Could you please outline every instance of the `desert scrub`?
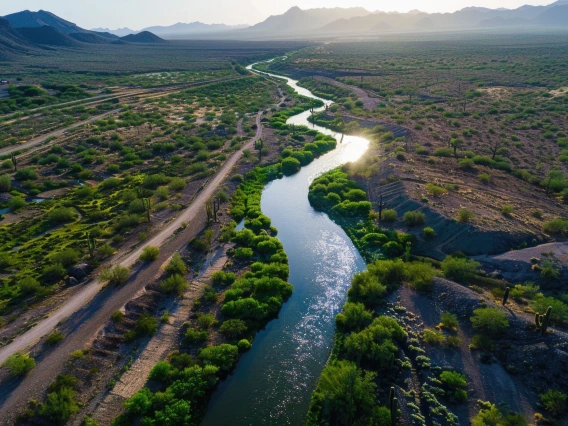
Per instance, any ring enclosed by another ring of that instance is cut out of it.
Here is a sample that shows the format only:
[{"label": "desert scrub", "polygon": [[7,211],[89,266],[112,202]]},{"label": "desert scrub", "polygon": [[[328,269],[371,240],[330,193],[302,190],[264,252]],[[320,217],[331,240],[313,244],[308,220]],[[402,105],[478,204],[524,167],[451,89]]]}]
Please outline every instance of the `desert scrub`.
[{"label": "desert scrub", "polygon": [[144,262],[151,262],[157,259],[159,256],[160,251],[157,247],[149,246],[145,246],[143,250],[141,256],[140,254],[140,259]]},{"label": "desert scrub", "polygon": [[472,221],[473,217],[474,216],[472,211],[468,209],[464,208],[463,208],[458,211],[457,218],[458,222],[463,223],[468,223]]},{"label": "desert scrub", "polygon": [[14,376],[24,376],[32,370],[35,366],[35,360],[27,354],[16,353],[16,354],[9,356],[6,360],[2,365],[2,367],[6,367],[10,370],[10,374]]}]

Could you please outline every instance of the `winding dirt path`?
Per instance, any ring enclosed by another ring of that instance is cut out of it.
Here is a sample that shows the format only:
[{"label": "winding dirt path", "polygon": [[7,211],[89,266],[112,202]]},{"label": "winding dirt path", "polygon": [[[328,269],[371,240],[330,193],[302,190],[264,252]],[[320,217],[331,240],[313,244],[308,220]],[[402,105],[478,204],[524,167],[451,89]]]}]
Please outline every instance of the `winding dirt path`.
[{"label": "winding dirt path", "polygon": [[315,79],[341,88],[349,90],[355,93],[360,99],[363,103],[365,109],[370,110],[374,110],[380,102],[380,99],[370,97],[368,93],[364,89],[354,86],[343,83],[328,77],[318,76],[314,76]]}]

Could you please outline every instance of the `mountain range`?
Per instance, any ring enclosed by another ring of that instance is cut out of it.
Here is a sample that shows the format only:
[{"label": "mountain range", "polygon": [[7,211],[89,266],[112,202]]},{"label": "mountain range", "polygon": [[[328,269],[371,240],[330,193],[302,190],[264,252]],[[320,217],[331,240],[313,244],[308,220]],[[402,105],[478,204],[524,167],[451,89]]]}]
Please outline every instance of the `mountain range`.
[{"label": "mountain range", "polygon": [[206,24],[199,22],[149,27],[139,32],[124,28],[112,31],[104,28],[86,30],[47,11],[32,12],[28,10],[8,15],[0,19],[0,61],[35,49],[48,49],[52,46],[79,48],[95,44],[164,43],[164,39],[252,39],[261,40],[295,38],[299,39],[340,37],[353,35],[374,36],[381,33],[400,32],[450,31],[495,28],[518,28],[519,32],[531,28],[568,28],[568,0],[559,0],[547,6],[523,6],[516,9],[469,7],[452,13],[426,13],[415,9],[407,13],[369,11],[361,7],[343,8],[324,8],[303,10],[295,6],[283,14],[269,17],[264,21],[250,27],[219,24]]}]

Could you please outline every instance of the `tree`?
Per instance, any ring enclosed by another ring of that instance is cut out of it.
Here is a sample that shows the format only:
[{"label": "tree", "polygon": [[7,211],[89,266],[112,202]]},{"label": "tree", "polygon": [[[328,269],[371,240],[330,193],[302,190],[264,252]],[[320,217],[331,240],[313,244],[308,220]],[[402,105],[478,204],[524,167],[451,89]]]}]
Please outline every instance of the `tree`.
[{"label": "tree", "polygon": [[67,387],[62,387],[62,388],[48,394],[46,402],[43,405],[40,410],[40,415],[53,421],[57,424],[65,424],[73,414],[74,414],[79,410],[79,406],[75,398],[76,393],[74,389]]},{"label": "tree", "polygon": [[509,327],[509,323],[506,313],[497,308],[479,308],[474,310],[474,314],[470,319],[474,328],[475,329],[493,336],[501,334]]},{"label": "tree", "polygon": [[189,285],[183,276],[176,274],[169,276],[166,280],[164,280],[160,286],[160,289],[164,292],[170,294],[174,294],[180,296],[189,288]]},{"label": "tree", "polygon": [[301,167],[301,163],[297,159],[290,157],[282,159],[282,172],[285,176],[289,176],[294,174],[298,172],[299,171]]},{"label": "tree", "polygon": [[335,321],[338,326],[346,330],[360,330],[369,324],[372,320],[372,312],[366,309],[364,304],[348,302],[344,306],[342,312],[336,316]]},{"label": "tree", "polygon": [[230,371],[234,366],[238,357],[238,347],[230,344],[223,344],[218,346],[210,346],[201,350],[198,356],[204,363],[206,365],[213,365],[224,371]]},{"label": "tree", "polygon": [[11,189],[11,180],[9,175],[5,174],[1,175],[0,176],[0,192],[9,192]]},{"label": "tree", "polygon": [[457,151],[463,144],[463,142],[458,138],[452,138],[450,141],[450,146],[453,148],[454,152],[454,157],[457,158],[458,158]]},{"label": "tree", "polygon": [[567,394],[557,390],[550,390],[540,396],[541,401],[546,410],[550,412],[553,416],[558,416],[562,414],[566,411],[567,407],[567,402],[568,396]]},{"label": "tree", "polygon": [[231,319],[223,322],[220,328],[221,333],[222,333],[229,338],[235,339],[243,335],[248,329],[247,325],[243,320],[237,319]]}]

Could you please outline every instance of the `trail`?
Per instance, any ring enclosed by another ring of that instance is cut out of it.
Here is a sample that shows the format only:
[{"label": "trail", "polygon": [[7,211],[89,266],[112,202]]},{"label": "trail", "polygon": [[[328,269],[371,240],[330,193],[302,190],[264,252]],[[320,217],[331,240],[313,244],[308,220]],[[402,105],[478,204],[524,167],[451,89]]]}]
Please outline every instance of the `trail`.
[{"label": "trail", "polygon": [[[70,330],[64,341],[50,351],[20,383],[13,383],[11,389],[0,389],[0,401],[4,401],[0,408],[0,413],[13,415],[15,411],[23,406],[30,397],[40,395],[54,378],[68,358],[70,351],[84,348],[85,344],[107,321],[111,313],[121,308],[154,277],[161,263],[188,242],[187,235],[196,235],[201,231],[205,202],[214,195],[220,185],[231,171],[246,149],[251,149],[256,141],[262,137],[261,110],[256,117],[257,131],[255,136],[230,157],[211,180],[207,182],[191,204],[176,218],[169,223],[144,245],[129,253],[115,256],[111,265],[119,264],[128,267],[136,263],[144,247],[148,245],[161,247],[160,258],[151,264],[142,266],[136,269],[128,282],[117,290],[96,279],[86,284],[83,290],[56,310],[48,317],[4,347],[0,349],[0,365],[12,354],[21,352],[64,323],[63,327]],[[174,236],[184,222],[189,224],[186,230]]]}]

